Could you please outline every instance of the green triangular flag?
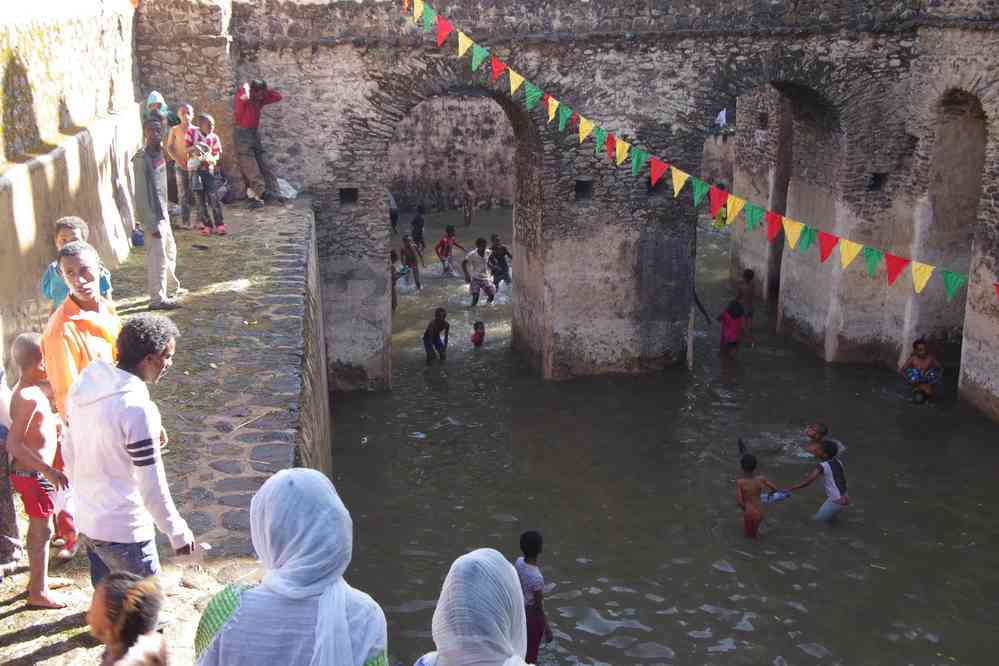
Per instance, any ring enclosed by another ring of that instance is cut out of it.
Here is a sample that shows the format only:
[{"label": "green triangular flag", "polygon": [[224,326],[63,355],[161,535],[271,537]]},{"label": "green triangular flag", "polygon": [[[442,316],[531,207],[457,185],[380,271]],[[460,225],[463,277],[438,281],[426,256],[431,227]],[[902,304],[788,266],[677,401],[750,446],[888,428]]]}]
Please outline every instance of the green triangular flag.
[{"label": "green triangular flag", "polygon": [[607,131],[601,127],[595,127],[594,132],[595,154],[599,155],[603,155],[606,150]]},{"label": "green triangular flag", "polygon": [[811,246],[817,242],[818,236],[818,230],[812,227],[806,225],[803,229],[798,242],[798,249],[802,252],[807,251]]},{"label": "green triangular flag", "polygon": [[524,83],[525,94],[524,100],[526,109],[529,111],[533,109],[543,97],[544,92],[532,83],[528,81]]},{"label": "green triangular flag", "polygon": [[573,114],[573,110],[565,104],[560,104],[557,111],[558,111],[559,123],[558,128],[560,132],[564,132],[567,124]]},{"label": "green triangular flag", "polygon": [[634,146],[631,149],[631,166],[632,176],[637,177],[648,161],[649,157],[648,153]]},{"label": "green triangular flag", "polygon": [[485,48],[477,44],[473,44],[472,49],[472,54],[471,65],[472,71],[477,71],[489,56],[489,51]]},{"label": "green triangular flag", "polygon": [[763,220],[764,214],[764,209],[751,203],[747,203],[743,210],[743,214],[746,224],[748,230],[754,230],[759,223]]},{"label": "green triangular flag", "polygon": [[423,16],[422,14],[424,32],[435,32],[437,25],[437,13],[433,8],[428,5],[424,5]]},{"label": "green triangular flag", "polygon": [[710,184],[696,177],[691,177],[693,199],[694,207],[698,207],[703,201],[710,188]]},{"label": "green triangular flag", "polygon": [[868,275],[872,277],[876,276],[879,264],[880,264],[884,256],[884,252],[878,249],[866,246],[863,249],[863,253],[866,264]]},{"label": "green triangular flag", "polygon": [[966,275],[945,270],[942,272],[945,284],[946,292],[946,297],[948,301],[952,300],[960,288],[967,283],[968,279]]}]

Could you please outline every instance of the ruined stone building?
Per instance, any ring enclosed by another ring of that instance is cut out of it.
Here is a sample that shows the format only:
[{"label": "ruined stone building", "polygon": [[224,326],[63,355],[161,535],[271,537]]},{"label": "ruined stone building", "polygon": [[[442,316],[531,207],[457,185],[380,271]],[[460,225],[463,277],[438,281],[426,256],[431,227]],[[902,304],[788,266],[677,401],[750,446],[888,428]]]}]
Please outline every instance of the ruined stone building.
[{"label": "ruined stone building", "polygon": [[[287,98],[265,112],[264,137],[282,174],[314,197],[330,379],[337,388],[376,388],[390,385],[387,189],[409,204],[443,198],[470,176],[487,200],[514,203],[515,287],[514,343],[547,378],[660,369],[686,358],[696,241],[691,199],[633,176],[523,104],[455,54],[454,38],[441,49],[402,12],[402,0],[134,0],[95,0],[58,15],[30,7],[6,23],[0,35],[3,81],[0,136],[2,229],[0,299],[4,338],[37,318],[36,277],[50,254],[50,225],[57,215],[75,213],[101,223],[97,243],[110,261],[127,253],[129,178],[126,157],[139,141],[135,101],[151,89],[215,114],[225,145],[231,145],[231,98],[240,81],[263,77]],[[842,0],[773,2],[769,0],[459,0],[431,4],[462,30],[552,95],[619,135],[693,174],[726,179],[734,192],[779,213],[858,242],[969,275],[969,285],[950,301],[937,277],[917,297],[906,280],[892,287],[860,270],[767,243],[764,229],[733,225],[732,271],[752,266],[761,277],[761,296],[776,303],[778,326],[804,341],[828,362],[898,363],[916,336],[961,343],[960,388],[963,398],[999,418],[999,175],[999,7],[987,0]],[[728,108],[736,132],[719,138],[707,132],[721,108]],[[462,151],[467,139],[480,154]]]}]

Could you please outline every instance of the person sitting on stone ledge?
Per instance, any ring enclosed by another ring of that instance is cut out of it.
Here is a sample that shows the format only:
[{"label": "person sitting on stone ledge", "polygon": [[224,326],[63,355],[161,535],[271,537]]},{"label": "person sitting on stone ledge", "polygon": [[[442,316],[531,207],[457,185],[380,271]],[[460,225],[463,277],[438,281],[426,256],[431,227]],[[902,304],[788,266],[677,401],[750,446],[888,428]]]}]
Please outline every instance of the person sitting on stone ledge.
[{"label": "person sitting on stone ledge", "polygon": [[524,666],[528,643],[524,597],[517,573],[512,565],[497,550],[484,548],[463,555],[454,562],[444,582],[432,620],[432,634],[437,651],[426,654],[417,661],[415,666],[461,666],[472,664],[479,666]]},{"label": "person sitting on stone ledge", "polygon": [[259,126],[262,110],[264,106],[280,102],[283,98],[277,90],[269,89],[266,82],[261,79],[243,83],[237,91],[234,103],[234,119],[235,127],[234,138],[237,162],[247,188],[253,190],[253,195],[250,199],[249,208],[258,208],[264,206],[264,200],[271,198],[281,201],[276,175],[272,169],[268,155],[261,142],[259,134]]},{"label": "person sitting on stone ledge", "polygon": [[353,526],[351,517],[328,477],[317,471],[305,469],[282,470],[267,480],[254,496],[250,505],[251,540],[266,573],[259,587],[228,586],[207,605],[198,627],[195,642],[199,666],[308,666],[315,663],[327,666],[387,666],[387,626],[383,611],[370,596],[349,586],[343,577],[352,557]]},{"label": "person sitting on stone ledge", "polygon": [[934,396],[934,386],[939,382],[942,375],[942,366],[934,355],[929,352],[927,342],[921,338],[913,343],[913,352],[901,369],[901,373],[913,390],[913,401],[919,403],[931,400]]}]

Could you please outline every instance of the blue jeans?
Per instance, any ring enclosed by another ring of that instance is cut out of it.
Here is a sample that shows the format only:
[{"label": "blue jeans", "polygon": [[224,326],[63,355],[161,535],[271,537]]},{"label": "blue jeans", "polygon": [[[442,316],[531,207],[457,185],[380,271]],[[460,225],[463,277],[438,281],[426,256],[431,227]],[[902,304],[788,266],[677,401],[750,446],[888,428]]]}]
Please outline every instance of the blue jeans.
[{"label": "blue jeans", "polygon": [[830,522],[846,507],[828,498],[821,506],[817,512],[813,517],[813,520],[825,522]]},{"label": "blue jeans", "polygon": [[94,540],[88,538],[86,542],[88,546],[88,556],[90,563],[92,585],[96,588],[98,584],[105,576],[114,571],[128,571],[144,578],[158,574],[160,570],[160,565],[156,546],[153,540],[135,543],[118,543]]}]

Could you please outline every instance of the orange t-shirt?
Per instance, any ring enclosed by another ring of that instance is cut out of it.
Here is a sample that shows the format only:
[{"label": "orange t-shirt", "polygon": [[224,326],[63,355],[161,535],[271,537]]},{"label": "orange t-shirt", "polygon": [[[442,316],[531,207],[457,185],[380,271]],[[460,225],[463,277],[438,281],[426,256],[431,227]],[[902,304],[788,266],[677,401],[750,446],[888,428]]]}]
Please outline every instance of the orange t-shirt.
[{"label": "orange t-shirt", "polygon": [[122,325],[113,305],[108,299],[99,298],[99,311],[83,311],[70,296],[51,315],[42,337],[42,349],[48,378],[53,390],[58,411],[65,415],[66,401],[70,388],[84,369],[96,358],[112,363],[116,360],[116,341]]}]

